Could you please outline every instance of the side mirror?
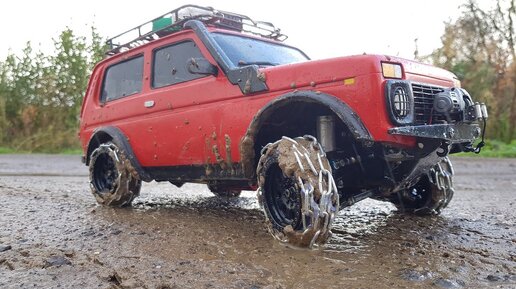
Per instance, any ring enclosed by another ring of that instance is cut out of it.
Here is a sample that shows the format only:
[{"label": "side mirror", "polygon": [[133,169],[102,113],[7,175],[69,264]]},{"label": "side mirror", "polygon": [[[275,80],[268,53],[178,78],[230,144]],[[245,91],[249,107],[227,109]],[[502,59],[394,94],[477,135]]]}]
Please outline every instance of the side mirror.
[{"label": "side mirror", "polygon": [[211,75],[215,76],[219,73],[217,67],[204,58],[190,58],[187,63],[188,69],[189,72],[193,74]]}]

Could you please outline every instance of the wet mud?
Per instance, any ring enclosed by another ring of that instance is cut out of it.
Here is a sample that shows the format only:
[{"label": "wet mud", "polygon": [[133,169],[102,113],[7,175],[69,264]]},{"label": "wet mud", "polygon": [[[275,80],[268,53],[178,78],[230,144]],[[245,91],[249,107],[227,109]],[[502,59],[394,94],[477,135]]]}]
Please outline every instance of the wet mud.
[{"label": "wet mud", "polygon": [[76,156],[0,155],[0,288],[393,288],[516,288],[516,160],[474,159],[454,158],[456,194],[450,205],[441,216],[428,218],[401,215],[388,203],[366,200],[341,211],[335,221],[332,237],[327,245],[317,250],[293,249],[280,244],[268,234],[254,192],[243,192],[239,198],[227,199],[213,196],[205,186],[188,184],[180,188],[167,183],[144,183],[141,194],[130,208],[114,209],[98,206],[89,189],[87,171]]}]

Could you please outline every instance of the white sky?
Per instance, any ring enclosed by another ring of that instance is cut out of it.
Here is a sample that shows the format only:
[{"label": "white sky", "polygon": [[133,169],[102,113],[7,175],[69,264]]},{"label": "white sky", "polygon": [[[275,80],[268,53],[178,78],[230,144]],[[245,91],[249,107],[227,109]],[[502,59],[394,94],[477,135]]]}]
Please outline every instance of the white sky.
[{"label": "white sky", "polygon": [[[102,36],[113,36],[185,4],[198,4],[247,15],[253,19],[272,22],[290,37],[285,43],[302,48],[311,58],[316,59],[354,54],[371,53],[386,54],[408,58],[413,58],[415,48],[414,39],[418,38],[419,54],[427,54],[440,45],[440,37],[443,33],[445,21],[456,18],[459,14],[458,6],[466,0],[402,0],[302,1],[261,0],[257,1],[200,0],[178,1],[165,1],[159,0],[141,1],[96,0],[76,1],[70,0],[66,1],[50,0],[43,1],[15,0],[0,3],[0,60],[5,57],[9,49],[18,54],[29,39],[35,48],[40,44],[43,51],[48,52],[52,44],[51,38],[56,36],[67,26],[84,35],[88,34],[89,25],[94,22]],[[491,2],[488,0],[480,0],[480,2]]]}]

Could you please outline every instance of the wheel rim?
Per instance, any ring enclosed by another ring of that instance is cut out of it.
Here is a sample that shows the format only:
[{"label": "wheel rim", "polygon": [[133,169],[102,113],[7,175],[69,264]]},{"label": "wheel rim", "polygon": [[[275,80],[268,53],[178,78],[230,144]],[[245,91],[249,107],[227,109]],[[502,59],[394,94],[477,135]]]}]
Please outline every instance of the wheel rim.
[{"label": "wheel rim", "polygon": [[99,155],[95,161],[93,175],[93,184],[99,193],[104,194],[114,191],[116,188],[119,174],[113,159],[109,154],[104,152]]},{"label": "wheel rim", "polygon": [[283,172],[276,163],[269,168],[267,172],[264,186],[265,192],[265,201],[271,220],[271,221],[276,228],[281,230],[286,226],[290,225],[295,230],[302,229],[301,210],[301,197],[295,179],[284,175]]},{"label": "wheel rim", "polygon": [[410,208],[416,209],[420,209],[425,207],[430,200],[432,193],[431,189],[430,182],[426,176],[414,187],[405,193],[405,203],[409,205]]}]

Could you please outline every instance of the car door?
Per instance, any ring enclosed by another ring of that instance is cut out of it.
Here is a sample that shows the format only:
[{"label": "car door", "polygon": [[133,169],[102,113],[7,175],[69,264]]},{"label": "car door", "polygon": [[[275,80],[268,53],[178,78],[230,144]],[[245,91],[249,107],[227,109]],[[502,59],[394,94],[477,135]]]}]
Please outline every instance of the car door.
[{"label": "car door", "polygon": [[207,61],[216,64],[203,47],[199,45],[200,41],[192,34],[174,42],[161,45],[152,50],[152,56],[150,62],[150,77],[148,81],[149,89],[140,100],[140,105],[145,106],[146,113],[144,117],[140,117],[137,122],[125,124],[125,130],[130,131],[139,130],[137,147],[133,148],[142,166],[149,168],[165,168],[185,166],[204,168],[205,164],[215,162],[220,158],[226,158],[224,135],[219,137],[222,116],[220,111],[220,103],[225,100],[242,96],[238,87],[230,84],[225,76],[219,73],[217,75],[194,73],[188,68],[192,59]]}]

